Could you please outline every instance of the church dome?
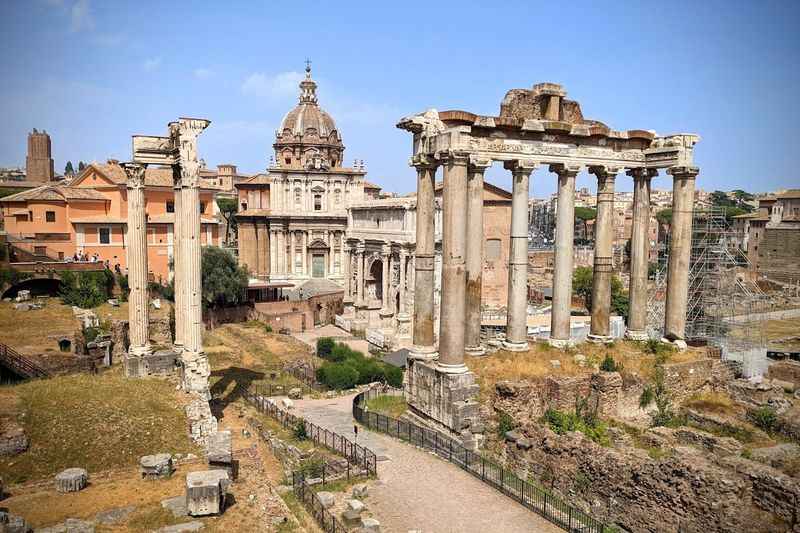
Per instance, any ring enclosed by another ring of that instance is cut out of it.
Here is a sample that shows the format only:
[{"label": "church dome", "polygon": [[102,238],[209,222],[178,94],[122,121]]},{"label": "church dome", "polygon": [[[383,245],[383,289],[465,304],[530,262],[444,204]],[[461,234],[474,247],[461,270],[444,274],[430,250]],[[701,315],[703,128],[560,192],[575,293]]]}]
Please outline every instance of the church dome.
[{"label": "church dome", "polygon": [[319,106],[316,93],[317,84],[311,77],[311,68],[307,65],[305,78],[299,83],[300,93],[298,105],[286,114],[276,135],[276,141],[274,145],[278,167],[325,168],[341,166],[344,148],[341,138],[333,118]]}]

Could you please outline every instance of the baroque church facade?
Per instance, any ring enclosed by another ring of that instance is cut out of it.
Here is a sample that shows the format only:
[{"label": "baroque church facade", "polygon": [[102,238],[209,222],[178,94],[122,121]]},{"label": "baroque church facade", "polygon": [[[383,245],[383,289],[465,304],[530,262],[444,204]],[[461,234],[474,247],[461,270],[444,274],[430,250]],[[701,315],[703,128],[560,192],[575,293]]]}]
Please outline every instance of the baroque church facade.
[{"label": "baroque church facade", "polygon": [[298,287],[310,279],[323,278],[343,287],[345,280],[345,247],[349,206],[376,196],[380,189],[366,182],[363,163],[352,168],[343,167],[344,147],[341,136],[332,117],[319,106],[316,90],[317,86],[307,66],[305,79],[300,82],[299,102],[283,119],[273,145],[275,154],[266,174],[258,174],[236,185],[238,192],[238,241],[240,262],[247,266],[251,277],[250,288]]}]

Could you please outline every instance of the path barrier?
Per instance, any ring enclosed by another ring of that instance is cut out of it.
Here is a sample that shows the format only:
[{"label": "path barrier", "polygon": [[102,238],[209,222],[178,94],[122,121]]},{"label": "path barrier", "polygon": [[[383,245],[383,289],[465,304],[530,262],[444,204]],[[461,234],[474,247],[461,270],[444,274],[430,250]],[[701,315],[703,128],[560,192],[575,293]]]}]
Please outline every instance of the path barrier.
[{"label": "path barrier", "polygon": [[32,359],[21,354],[6,344],[0,343],[0,363],[2,363],[15,373],[24,378],[44,378],[49,377],[49,372]]},{"label": "path barrier", "polygon": [[351,464],[364,469],[368,475],[377,475],[376,465],[377,461],[376,455],[372,450],[351,441],[345,437],[321,427],[301,417],[296,416],[286,410],[280,408],[275,400],[266,397],[267,390],[255,385],[247,389],[244,395],[247,401],[254,405],[259,412],[266,414],[278,421],[284,428],[292,430],[297,427],[298,423],[303,422],[307,436],[314,442],[325,447],[342,456]]},{"label": "path barrier", "polygon": [[306,480],[305,476],[298,472],[292,472],[292,480],[293,492],[300,502],[302,502],[321,527],[327,533],[346,533],[348,530],[336,517],[323,506],[312,487]]},{"label": "path barrier", "polygon": [[370,389],[355,396],[353,400],[353,417],[359,422],[369,428],[406,441],[412,444],[431,451],[440,457],[453,463],[566,531],[578,533],[610,533],[614,530],[539,486],[517,476],[512,470],[505,468],[462,446],[458,441],[449,438],[433,430],[419,426],[411,422],[390,417],[379,413],[368,411],[365,404],[368,400],[382,396],[403,396],[403,391],[395,389],[381,388]]}]

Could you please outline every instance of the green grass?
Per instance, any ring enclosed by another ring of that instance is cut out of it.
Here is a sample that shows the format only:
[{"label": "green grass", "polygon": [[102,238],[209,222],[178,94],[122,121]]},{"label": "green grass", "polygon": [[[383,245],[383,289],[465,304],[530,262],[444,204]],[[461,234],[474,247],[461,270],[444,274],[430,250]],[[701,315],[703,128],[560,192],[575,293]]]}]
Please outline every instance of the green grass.
[{"label": "green grass", "polygon": [[376,412],[395,418],[401,417],[407,411],[407,405],[403,396],[398,396],[382,395],[371,399],[366,402],[366,405],[369,411]]},{"label": "green grass", "polygon": [[[297,498],[293,492],[290,491],[280,495],[281,497],[288,507],[298,522],[301,528],[305,531],[315,531],[316,529],[314,521],[305,509],[302,503]],[[292,523],[292,527],[283,531],[295,531],[296,529]]]},{"label": "green grass", "polygon": [[19,408],[17,420],[23,427],[30,443],[29,449],[21,455],[0,458],[0,477],[10,484],[46,478],[68,467],[82,467],[91,472],[136,465],[140,456],[156,453],[199,453],[188,438],[186,414],[177,402],[177,394],[171,382],[155,379],[126,380],[118,370],[97,375],[70,375],[28,382],[3,388],[18,398]]},{"label": "green grass", "polygon": [[345,478],[332,482],[328,482],[314,487],[315,492],[324,491],[336,493],[337,492],[347,492],[352,486],[364,483],[369,480],[374,478],[374,476],[360,476],[358,477],[352,477],[349,479]]}]

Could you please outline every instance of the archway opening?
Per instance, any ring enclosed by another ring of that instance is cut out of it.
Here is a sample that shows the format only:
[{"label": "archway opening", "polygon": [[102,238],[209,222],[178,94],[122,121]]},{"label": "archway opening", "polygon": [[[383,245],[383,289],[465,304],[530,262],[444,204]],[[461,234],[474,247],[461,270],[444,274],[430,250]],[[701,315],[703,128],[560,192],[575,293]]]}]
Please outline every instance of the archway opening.
[{"label": "archway opening", "polygon": [[54,278],[35,278],[21,281],[16,284],[9,287],[2,293],[2,298],[15,298],[21,290],[29,290],[32,297],[39,296],[58,296],[61,288],[61,280]]}]

